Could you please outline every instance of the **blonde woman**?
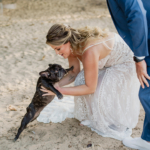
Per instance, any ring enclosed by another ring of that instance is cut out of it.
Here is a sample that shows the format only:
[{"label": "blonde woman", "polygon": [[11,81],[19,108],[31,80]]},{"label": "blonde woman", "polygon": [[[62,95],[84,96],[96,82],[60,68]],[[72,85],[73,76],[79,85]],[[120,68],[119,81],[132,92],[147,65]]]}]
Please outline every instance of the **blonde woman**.
[{"label": "blonde woman", "polygon": [[[133,53],[127,45],[118,34],[107,32],[103,30],[96,28],[90,28],[86,27],[78,29],[74,29],[69,26],[61,24],[55,24],[49,29],[47,36],[47,44],[55,50],[56,54],[63,56],[66,60],[67,58],[70,66],[74,66],[74,70],[67,75],[59,82],[54,85],[62,94],[66,95],[70,95],[74,96],[74,101],[75,105],[74,110],[74,116],[82,123],[79,125],[85,125],[91,128],[92,130],[105,137],[111,137],[120,140],[132,134],[132,128],[134,128],[138,122],[139,108],[138,90],[139,88],[137,79],[136,75],[135,64],[133,60]],[[48,90],[43,87],[41,90],[47,93],[44,95],[51,95],[55,94]],[[73,82],[75,81],[75,87],[62,87]],[[80,61],[83,65],[83,70],[80,71]]]}]

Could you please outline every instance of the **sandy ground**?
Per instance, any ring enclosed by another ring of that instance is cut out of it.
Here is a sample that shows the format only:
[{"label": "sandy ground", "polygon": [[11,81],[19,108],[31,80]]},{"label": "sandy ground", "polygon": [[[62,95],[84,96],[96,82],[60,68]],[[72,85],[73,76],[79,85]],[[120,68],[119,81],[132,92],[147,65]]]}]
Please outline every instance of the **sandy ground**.
[{"label": "sandy ground", "polygon": [[[17,4],[17,8],[14,10],[4,9],[3,15],[0,15],[0,150],[37,150],[35,149],[44,150],[117,150],[131,150],[123,146],[121,142],[110,138],[105,138],[98,135],[86,127],[79,127],[77,119],[67,119],[61,123],[52,123],[46,124],[37,122],[36,120],[28,125],[27,129],[22,133],[18,141],[15,144],[12,140],[15,136],[21,120],[26,111],[26,108],[30,102],[35,91],[35,88],[38,77],[38,73],[46,68],[48,64],[53,62],[61,64],[64,67],[68,67],[67,60],[57,56],[45,43],[45,36],[51,25],[55,23],[66,23],[74,27],[82,27],[87,25],[92,26],[98,26],[103,28],[107,27],[111,31],[117,32],[116,31],[109,14],[105,0],[51,0],[3,0],[3,4]],[[141,111],[137,127],[133,131],[133,138],[141,135],[144,117],[144,112],[141,106]],[[9,106],[13,106],[17,111],[10,111]],[[93,143],[93,147],[87,148],[87,144]]]}]

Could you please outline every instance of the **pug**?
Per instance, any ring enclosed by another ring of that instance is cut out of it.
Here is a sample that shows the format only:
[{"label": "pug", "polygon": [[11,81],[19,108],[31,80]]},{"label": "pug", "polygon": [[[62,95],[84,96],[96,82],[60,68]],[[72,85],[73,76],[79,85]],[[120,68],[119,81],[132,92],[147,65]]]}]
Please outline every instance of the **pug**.
[{"label": "pug", "polygon": [[21,125],[19,129],[18,130],[17,134],[14,139],[15,142],[19,137],[21,133],[26,127],[29,122],[31,122],[37,118],[42,110],[43,110],[46,105],[47,105],[54,99],[55,95],[51,95],[41,96],[45,93],[40,90],[42,86],[49,90],[50,90],[57,95],[58,99],[62,99],[63,97],[63,96],[58,90],[54,88],[53,84],[61,80],[69,71],[73,70],[73,65],[71,68],[67,69],[62,68],[62,66],[57,64],[49,64],[49,68],[46,70],[39,73],[40,76],[37,82],[36,91],[32,100],[28,107],[27,106],[26,111],[27,111],[21,122]]}]

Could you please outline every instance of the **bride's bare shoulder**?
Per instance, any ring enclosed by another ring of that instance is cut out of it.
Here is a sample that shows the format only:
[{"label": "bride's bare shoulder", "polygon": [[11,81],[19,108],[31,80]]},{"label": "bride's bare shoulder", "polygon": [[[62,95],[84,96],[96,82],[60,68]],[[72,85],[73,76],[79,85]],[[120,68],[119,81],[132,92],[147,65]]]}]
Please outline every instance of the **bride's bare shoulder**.
[{"label": "bride's bare shoulder", "polygon": [[[114,39],[115,35],[114,34],[116,33],[111,32],[108,34],[109,35],[103,38],[93,38],[93,37],[88,39],[86,44],[83,50],[83,56],[81,56],[85,58],[89,56],[92,57],[93,54],[94,58],[96,56],[100,59],[101,59],[107,56],[111,51],[111,48],[112,50],[114,44],[114,40],[112,39]],[[108,46],[105,46],[105,44],[99,44],[102,43],[105,42],[106,44]],[[109,40],[110,39],[111,39],[113,40]]]},{"label": "bride's bare shoulder", "polygon": [[88,38],[84,46],[84,49],[89,46],[95,44],[97,42],[102,42],[106,40],[114,37],[115,35],[115,33],[113,32],[109,32],[107,36],[105,37],[96,37],[98,38],[90,37]]}]

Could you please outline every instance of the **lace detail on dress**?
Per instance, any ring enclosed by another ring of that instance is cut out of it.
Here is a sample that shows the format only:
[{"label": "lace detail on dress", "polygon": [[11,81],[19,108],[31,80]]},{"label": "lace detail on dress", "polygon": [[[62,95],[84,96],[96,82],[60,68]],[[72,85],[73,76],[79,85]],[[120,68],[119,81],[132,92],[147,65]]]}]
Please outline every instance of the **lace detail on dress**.
[{"label": "lace detail on dress", "polygon": [[[117,33],[115,36],[115,43],[113,49],[109,55],[103,59],[99,61],[99,69],[98,82],[96,90],[94,94],[79,96],[75,96],[74,101],[75,101],[74,114],[75,118],[79,120],[82,124],[86,125],[99,134],[105,137],[111,137],[120,140],[128,136],[132,133],[132,128],[134,128],[138,121],[138,117],[140,108],[139,101],[138,97],[139,83],[136,76],[135,64],[133,60],[133,53],[127,45],[121,38]],[[78,75],[75,81],[75,86],[82,85],[80,84],[85,84],[84,73],[83,69]]]}]

